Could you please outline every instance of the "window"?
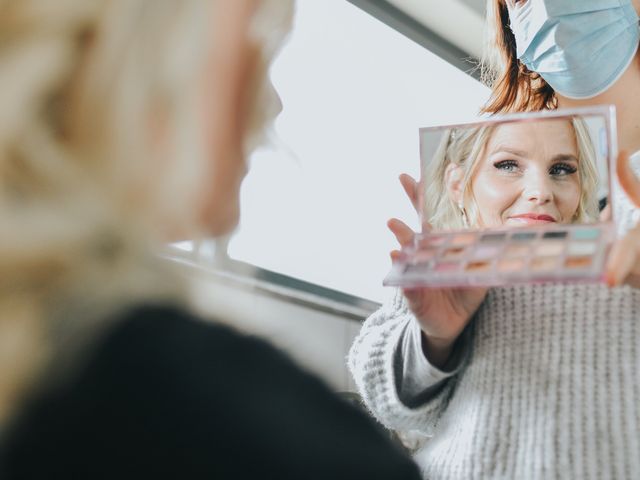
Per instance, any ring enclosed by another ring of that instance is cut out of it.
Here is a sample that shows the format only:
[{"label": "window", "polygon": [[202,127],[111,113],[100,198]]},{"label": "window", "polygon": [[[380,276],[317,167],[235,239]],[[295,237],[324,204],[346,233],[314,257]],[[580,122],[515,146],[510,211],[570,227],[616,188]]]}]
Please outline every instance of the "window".
[{"label": "window", "polygon": [[406,172],[417,176],[419,170],[418,127],[466,120],[475,116],[488,95],[488,90],[478,82],[345,0],[299,0],[292,37],[272,68],[272,78],[285,107],[276,124],[277,141],[274,148],[265,148],[255,153],[251,160],[251,170],[243,186],[241,223],[228,248],[230,257],[297,278],[378,302],[385,294],[381,282],[390,265],[388,252],[397,246],[386,226],[387,218],[398,217],[416,227],[416,217],[397,180],[399,173]]}]

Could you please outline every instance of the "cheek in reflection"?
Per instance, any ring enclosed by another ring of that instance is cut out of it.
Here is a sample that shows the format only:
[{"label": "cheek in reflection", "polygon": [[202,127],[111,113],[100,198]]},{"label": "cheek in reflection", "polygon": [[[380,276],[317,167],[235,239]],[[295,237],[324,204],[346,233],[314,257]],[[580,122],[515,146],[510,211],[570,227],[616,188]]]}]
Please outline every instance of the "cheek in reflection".
[{"label": "cheek in reflection", "polygon": [[581,191],[579,178],[577,174],[562,180],[548,178],[540,180],[529,178],[525,175],[518,179],[511,179],[489,172],[481,172],[472,183],[472,192],[478,214],[477,226],[485,228],[504,225],[521,226],[550,223],[572,223],[576,216],[580,201]]},{"label": "cheek in reflection", "polygon": [[580,202],[581,192],[580,178],[576,173],[569,181],[557,184],[553,195],[556,199],[556,203],[560,216],[559,221],[562,223],[574,223],[576,220]]},{"label": "cheek in reflection", "polygon": [[476,226],[483,228],[498,227],[504,224],[506,219],[505,215],[514,205],[517,201],[521,190],[517,182],[509,179],[502,178],[489,171],[482,170],[476,176],[472,183],[472,194],[477,212]]}]

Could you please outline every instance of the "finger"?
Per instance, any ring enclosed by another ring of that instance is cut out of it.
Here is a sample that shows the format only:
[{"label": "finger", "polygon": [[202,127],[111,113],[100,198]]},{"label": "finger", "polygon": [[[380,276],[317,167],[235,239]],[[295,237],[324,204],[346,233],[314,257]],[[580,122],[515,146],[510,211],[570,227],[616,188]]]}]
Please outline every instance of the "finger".
[{"label": "finger", "polygon": [[640,208],[640,182],[631,168],[629,156],[626,152],[621,151],[617,159],[616,167],[619,183],[627,195],[636,206]]},{"label": "finger", "polygon": [[418,184],[414,178],[407,174],[403,173],[399,177],[400,182],[406,194],[410,200],[415,210],[418,211],[419,209],[418,188]]},{"label": "finger", "polygon": [[428,221],[424,220],[421,224],[422,224],[422,231],[423,233],[427,233],[432,230],[432,226],[431,225]]},{"label": "finger", "polygon": [[393,263],[404,260],[406,256],[402,251],[398,250],[393,250],[390,252],[390,256],[392,263]]},{"label": "finger", "polygon": [[608,260],[605,275],[605,280],[608,286],[612,287],[620,285],[629,272],[629,266],[634,259],[634,255],[623,240],[621,240],[613,245]]},{"label": "finger", "polygon": [[414,231],[403,222],[397,219],[393,218],[388,221],[387,224],[388,227],[395,236],[400,245],[404,247],[412,244],[414,237]]},{"label": "finger", "polygon": [[607,262],[605,277],[607,283],[610,287],[621,285],[626,279],[635,267],[640,258],[638,255],[638,250],[640,243],[640,231],[636,228],[614,243],[611,249]]}]

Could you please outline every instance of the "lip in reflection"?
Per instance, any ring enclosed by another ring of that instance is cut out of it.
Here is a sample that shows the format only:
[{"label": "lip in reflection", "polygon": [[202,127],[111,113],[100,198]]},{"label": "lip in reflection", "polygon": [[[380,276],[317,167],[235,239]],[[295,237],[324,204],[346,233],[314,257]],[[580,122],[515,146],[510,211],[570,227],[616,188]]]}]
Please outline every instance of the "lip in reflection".
[{"label": "lip in reflection", "polygon": [[553,223],[558,222],[553,216],[546,214],[526,213],[523,214],[511,216],[507,219],[514,221],[518,223],[530,225],[536,224]]}]

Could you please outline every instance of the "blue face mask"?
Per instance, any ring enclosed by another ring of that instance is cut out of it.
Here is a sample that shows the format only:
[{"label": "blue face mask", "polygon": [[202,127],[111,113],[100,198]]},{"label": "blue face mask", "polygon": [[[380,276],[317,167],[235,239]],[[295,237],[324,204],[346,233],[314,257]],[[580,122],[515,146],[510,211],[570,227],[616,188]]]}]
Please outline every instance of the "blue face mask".
[{"label": "blue face mask", "polygon": [[507,0],[511,26],[516,40],[517,56],[530,70],[538,73],[557,93],[570,98],[590,98],[603,92],[616,82],[632,61],[638,48],[640,33],[637,14],[630,0],[525,0],[514,5],[514,0]]}]

